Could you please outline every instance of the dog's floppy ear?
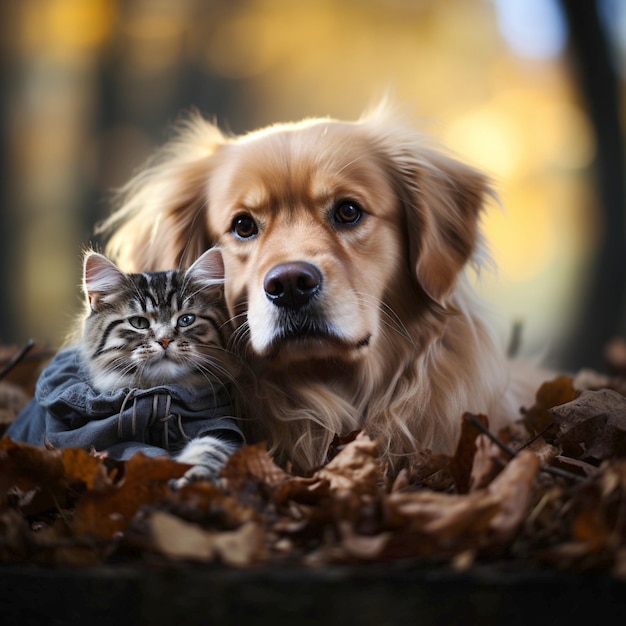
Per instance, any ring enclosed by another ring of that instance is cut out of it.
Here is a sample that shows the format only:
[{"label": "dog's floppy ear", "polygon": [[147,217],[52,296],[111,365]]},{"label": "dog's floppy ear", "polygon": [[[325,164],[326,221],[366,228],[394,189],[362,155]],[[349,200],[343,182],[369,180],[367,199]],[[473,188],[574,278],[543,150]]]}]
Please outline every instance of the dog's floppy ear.
[{"label": "dog's floppy ear", "polygon": [[197,113],[177,128],[176,136],[159,150],[143,169],[120,190],[118,208],[99,228],[99,232],[112,233],[106,252],[126,271],[154,271],[188,266],[205,250],[215,242],[209,241],[206,226],[207,192],[212,163],[212,157],[216,149],[226,141],[219,129],[205,120]]},{"label": "dog's floppy ear", "polygon": [[410,181],[405,180],[407,195],[404,200],[407,219],[410,257],[419,282],[430,297],[441,303],[454,288],[458,274],[473,256],[480,242],[479,218],[486,199],[491,193],[487,178],[476,170],[434,150],[422,150],[414,159],[412,169],[403,163],[404,176],[412,176]]},{"label": "dog's floppy ear", "polygon": [[486,199],[493,195],[487,177],[478,171],[448,156],[438,149],[432,148],[421,134],[395,121],[396,113],[384,102],[360,121],[371,129],[378,144],[383,150],[389,172],[406,214],[406,218],[410,263],[420,285],[433,300],[442,303],[453,290],[459,273],[475,253],[480,242],[479,217]]}]

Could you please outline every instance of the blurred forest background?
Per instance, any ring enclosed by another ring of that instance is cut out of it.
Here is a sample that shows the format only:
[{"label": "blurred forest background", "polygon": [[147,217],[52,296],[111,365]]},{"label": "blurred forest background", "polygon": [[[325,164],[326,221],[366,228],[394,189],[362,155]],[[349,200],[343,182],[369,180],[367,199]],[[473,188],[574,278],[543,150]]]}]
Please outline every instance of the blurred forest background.
[{"label": "blurred forest background", "polygon": [[424,131],[432,134],[463,159],[492,175],[504,208],[492,206],[483,224],[499,272],[481,278],[479,288],[498,312],[505,332],[516,320],[523,323],[524,353],[545,350],[553,363],[568,367],[600,366],[605,340],[625,331],[626,245],[622,120],[626,111],[623,95],[626,66],[626,4],[618,0],[162,0],[3,0],[0,4],[1,53],[0,260],[0,341],[19,345],[32,336],[39,346],[59,347],[81,303],[79,283],[81,248],[98,243],[93,226],[109,214],[112,190],[124,183],[155,147],[168,138],[168,127],[185,111],[194,107],[235,134],[274,122],[323,115],[354,119],[388,89]]}]

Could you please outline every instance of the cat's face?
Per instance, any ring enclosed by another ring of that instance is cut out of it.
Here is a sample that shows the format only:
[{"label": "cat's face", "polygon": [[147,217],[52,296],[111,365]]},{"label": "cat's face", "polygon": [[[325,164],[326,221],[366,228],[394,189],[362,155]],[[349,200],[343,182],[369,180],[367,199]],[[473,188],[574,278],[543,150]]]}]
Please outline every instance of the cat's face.
[{"label": "cat's face", "polygon": [[206,251],[188,270],[126,274],[105,257],[91,252],[85,257],[83,283],[89,304],[89,312],[84,325],[82,348],[93,386],[102,391],[128,387],[144,388],[175,383],[192,386],[230,379],[231,361],[224,349],[230,332],[222,295],[223,267],[220,251],[213,249]]}]

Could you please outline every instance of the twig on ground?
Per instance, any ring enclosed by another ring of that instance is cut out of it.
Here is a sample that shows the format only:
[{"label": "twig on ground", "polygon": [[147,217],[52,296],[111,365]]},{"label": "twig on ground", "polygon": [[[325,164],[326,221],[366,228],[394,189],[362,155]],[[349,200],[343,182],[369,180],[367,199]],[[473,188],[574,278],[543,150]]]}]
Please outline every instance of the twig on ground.
[{"label": "twig on ground", "polygon": [[[485,426],[476,416],[470,415],[468,418],[471,424],[473,425],[489,438],[496,445],[508,455],[512,458],[516,457],[519,451],[510,447]],[[542,464],[540,470],[546,473],[577,482],[583,482],[586,478],[569,471]],[[525,448],[528,444],[527,442],[520,450]]]},{"label": "twig on ground", "polygon": [[541,437],[556,424],[552,421],[522,445],[518,451],[518,452],[528,447]]},{"label": "twig on ground", "polygon": [[22,349],[13,356],[0,371],[0,380],[4,378],[26,355],[30,350],[34,347],[35,343],[33,339],[29,339],[27,343],[22,348]]}]

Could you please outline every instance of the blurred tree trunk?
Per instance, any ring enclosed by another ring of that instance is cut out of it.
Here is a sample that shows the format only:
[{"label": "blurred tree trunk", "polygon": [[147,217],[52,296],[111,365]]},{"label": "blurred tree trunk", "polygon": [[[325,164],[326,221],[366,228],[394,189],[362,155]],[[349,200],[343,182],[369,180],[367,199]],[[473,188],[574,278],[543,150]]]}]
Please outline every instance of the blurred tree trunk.
[{"label": "blurred tree trunk", "polygon": [[9,148],[8,115],[11,75],[10,77],[9,48],[7,41],[7,26],[10,22],[10,12],[9,4],[5,2],[0,2],[0,295],[2,304],[0,308],[0,343],[10,342],[14,336],[14,311],[10,298],[14,291],[11,287],[11,267],[15,264],[13,237],[14,228],[8,208],[9,196],[9,174],[8,169],[9,163],[8,154]]},{"label": "blurred tree trunk", "polygon": [[[126,32],[121,32],[108,42],[108,46],[101,58],[98,73],[99,94],[97,127],[95,131],[100,137],[112,135],[124,143],[112,146],[106,151],[107,142],[99,141],[99,184],[91,192],[91,200],[83,213],[83,224],[87,227],[109,216],[112,206],[107,202],[110,189],[123,185],[150,154],[170,136],[170,125],[194,107],[211,117],[229,120],[228,115],[237,99],[237,83],[200,70],[193,57],[180,52],[172,56],[171,62],[158,69],[147,72],[129,69],[128,52],[141,43]],[[150,17],[156,15],[165,20],[180,13],[176,23],[206,24],[208,31],[216,10],[215,3],[205,3],[201,0],[179,3],[163,3],[155,5],[147,0],[123,0],[119,5],[119,22],[130,23],[133,19],[148,22]],[[113,174],[107,160],[110,155],[127,157],[128,161],[116,165]],[[102,246],[105,238],[93,234],[92,240]]]},{"label": "blurred tree trunk", "polygon": [[623,138],[620,119],[619,81],[612,61],[608,39],[599,18],[597,2],[588,2],[577,0],[561,0],[569,26],[573,68],[595,132],[597,148],[594,174],[603,222],[601,236],[581,318],[564,356],[564,364],[569,368],[590,367],[600,368],[603,364],[602,352],[607,342],[615,335],[625,331],[624,324],[626,285],[626,201],[624,185],[625,163],[623,151]]}]

